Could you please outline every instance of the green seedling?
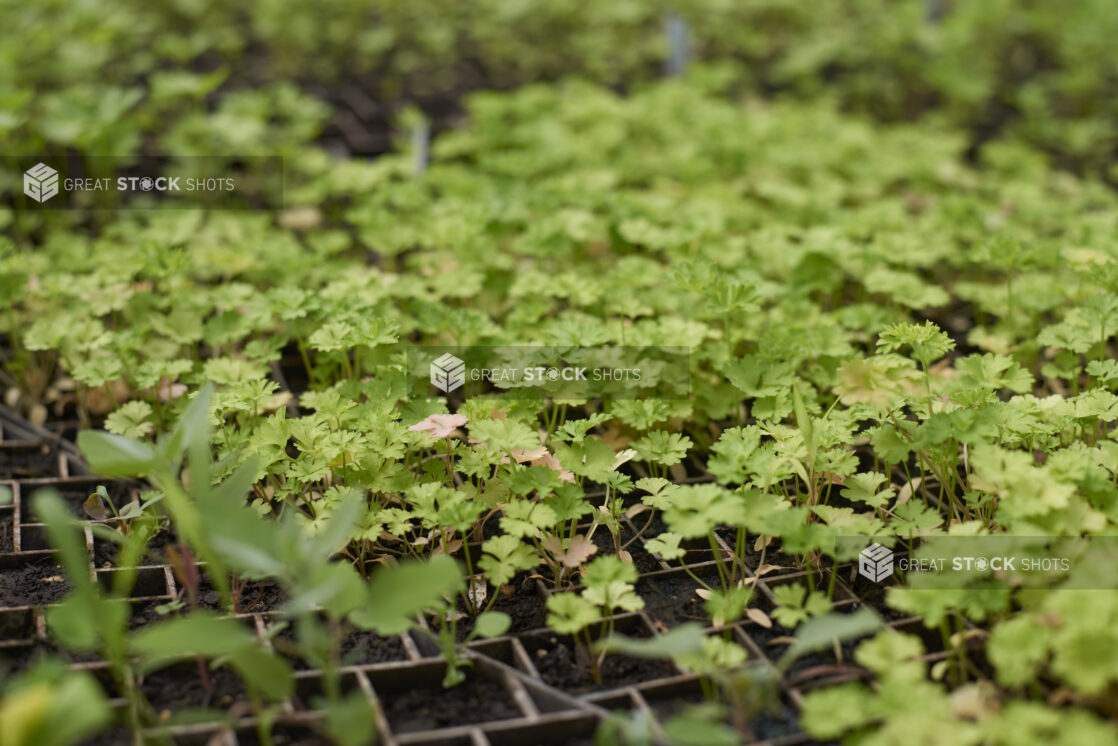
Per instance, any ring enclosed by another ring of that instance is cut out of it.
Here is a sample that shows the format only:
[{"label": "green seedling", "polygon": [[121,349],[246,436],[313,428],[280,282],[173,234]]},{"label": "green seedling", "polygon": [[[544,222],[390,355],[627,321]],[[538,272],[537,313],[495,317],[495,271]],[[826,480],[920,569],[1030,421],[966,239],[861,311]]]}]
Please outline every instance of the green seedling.
[{"label": "green seedling", "polygon": [[44,661],[27,671],[6,681],[0,693],[0,742],[8,746],[70,746],[86,741],[111,722],[112,714],[108,701],[93,675],[84,671],[68,671],[60,661]]},{"label": "green seedling", "polygon": [[[618,610],[632,612],[644,608],[644,601],[636,593],[633,584],[638,577],[634,566],[613,556],[603,556],[587,564],[583,590],[579,593],[565,592],[550,596],[547,601],[547,625],[559,634],[570,635],[575,641],[581,660],[597,683],[601,683],[601,665],[606,653],[594,649],[593,640],[607,637],[612,634],[614,625],[613,614]],[[596,637],[589,628],[597,623]]]}]

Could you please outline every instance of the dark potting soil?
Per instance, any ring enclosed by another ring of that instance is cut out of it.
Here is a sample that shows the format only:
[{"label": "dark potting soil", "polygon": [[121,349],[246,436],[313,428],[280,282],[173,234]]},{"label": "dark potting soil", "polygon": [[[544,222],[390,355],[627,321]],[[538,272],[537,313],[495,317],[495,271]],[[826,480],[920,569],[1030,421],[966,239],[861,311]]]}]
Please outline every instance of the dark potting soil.
[{"label": "dark potting soil", "polygon": [[50,447],[34,444],[21,445],[0,448],[0,478],[10,478],[19,479],[52,477],[57,475],[58,467],[58,452]]},{"label": "dark potting soil", "polygon": [[0,647],[0,680],[26,670],[41,658],[48,656],[55,652],[51,647],[38,642],[24,645]]},{"label": "dark potting soil", "polygon": [[358,665],[406,660],[407,654],[402,641],[398,636],[382,637],[371,631],[358,630],[344,638],[340,647],[341,658],[344,665]]},{"label": "dark potting soil", "polygon": [[10,512],[0,513],[0,554],[10,553],[14,551],[14,525],[12,521],[12,516]]},{"label": "dark potting soil", "polygon": [[8,607],[42,605],[59,601],[70,589],[69,583],[64,578],[64,572],[62,568],[51,561],[47,560],[13,569],[0,570],[0,608]]},{"label": "dark potting soil", "polygon": [[[136,565],[141,567],[162,565],[166,563],[166,557],[163,548],[167,543],[173,541],[173,536],[168,531],[162,531],[150,540],[144,554]],[[93,558],[95,566],[99,568],[116,567],[120,554],[121,546],[110,540],[99,538],[95,533],[93,545]]]},{"label": "dark potting soil", "polygon": [[[104,486],[113,504],[118,510],[122,510],[129,500],[130,493],[135,486],[132,482],[122,480],[112,481],[93,479],[83,479],[77,482],[62,481],[40,485],[44,488],[50,488],[57,492],[66,504],[74,517],[84,521],[97,520],[85,512],[84,505],[88,498],[96,492],[99,486]],[[37,522],[38,518],[33,514],[32,501],[25,500],[21,502],[21,522]],[[107,504],[105,507],[111,518],[112,510]],[[37,486],[31,489],[32,493],[41,487]]]},{"label": "dark potting soil", "polygon": [[196,664],[192,662],[178,665],[156,671],[145,676],[141,688],[143,693],[157,712],[168,710],[172,712],[188,708],[227,708],[237,701],[245,699],[243,683],[235,671],[226,667],[208,671],[210,687],[208,692],[199,675]]},{"label": "dark potting soil", "polygon": [[[854,662],[853,653],[864,638],[843,641],[840,645],[842,653],[842,661],[837,660],[832,646],[804,655],[791,664],[785,674],[786,678],[796,679],[797,675],[818,667],[825,667],[811,673],[807,679],[858,672],[864,670]],[[794,636],[794,632],[775,624],[772,629],[767,629],[758,625],[746,625],[745,631],[768,658],[776,663],[787,649],[789,642],[775,642],[778,638]]]},{"label": "dark potting soil", "polygon": [[[764,707],[749,718],[747,725],[752,737],[748,741],[759,740],[767,741],[789,736],[799,732],[797,712],[784,695],[775,698]],[[674,716],[682,713],[690,707],[702,704],[706,701],[699,692],[672,697],[651,698],[645,693],[645,699],[661,723]]]},{"label": "dark potting soil", "polygon": [[101,659],[94,653],[76,653],[56,648],[38,641],[34,641],[30,644],[0,647],[0,679],[7,675],[12,675],[29,669],[41,659],[47,657],[61,658],[69,663],[95,662]]},{"label": "dark potting soil", "polygon": [[[650,617],[668,626],[672,626],[689,621],[709,622],[709,617],[705,609],[703,600],[694,592],[700,587],[693,579],[686,575],[641,577],[636,584],[636,591],[645,601],[645,611]],[[717,576],[708,575],[705,571],[697,576],[713,588],[720,586]],[[761,594],[757,592],[754,598],[759,598]]]},{"label": "dark potting soil", "polygon": [[[247,580],[243,582],[239,596],[234,601],[238,613],[253,613],[274,610],[288,600],[287,596],[274,582],[266,580],[262,581]],[[219,593],[211,584],[207,577],[203,577],[199,586],[198,597],[199,606],[216,610],[221,610],[221,598]],[[180,588],[180,600],[189,603],[189,592]]]},{"label": "dark potting soil", "polygon": [[758,713],[749,721],[748,726],[755,738],[766,741],[786,737],[798,733],[800,729],[796,710],[783,697],[770,709],[765,709]]},{"label": "dark potting soil", "polygon": [[380,695],[385,715],[394,731],[399,733],[519,718],[521,714],[500,682],[472,672],[462,684],[448,689],[437,687],[424,687]]},{"label": "dark potting soil", "polygon": [[[337,743],[315,733],[312,727],[278,723],[271,729],[272,746],[332,746]],[[259,746],[261,742],[254,728],[248,728],[237,731],[235,743],[239,746]]]},{"label": "dark potting soil", "polygon": [[[349,630],[342,639],[339,649],[342,665],[361,665],[408,660],[407,652],[399,636],[382,637],[371,631],[363,630]],[[273,647],[297,670],[308,670],[314,666],[298,655],[297,639],[294,630],[287,626],[272,638]]]},{"label": "dark potting soil", "polygon": [[[758,538],[757,534],[747,534],[745,548],[745,563],[754,573],[761,565],[773,565],[779,567],[785,572],[803,571],[803,564],[798,558],[781,551],[781,540],[774,537],[762,551],[754,548]],[[722,527],[715,530],[716,534],[732,549],[736,546],[737,529],[732,527]],[[830,565],[830,560],[826,557],[825,564]]]},{"label": "dark potting soil", "polygon": [[[508,584],[495,590],[491,585],[488,592],[497,594],[497,598],[489,610],[508,614],[511,620],[510,632],[523,632],[544,627],[546,623],[546,603],[539,592],[535,580],[526,573],[522,573]],[[475,617],[468,615],[460,618],[457,623],[458,640],[465,640],[474,627]],[[460,598],[458,604],[459,611],[465,612],[464,604]]]},{"label": "dark potting soil", "polygon": [[[645,573],[663,569],[658,560],[644,548],[642,542],[638,540],[628,545],[625,549],[629,553],[638,572]],[[613,536],[604,526],[599,526],[595,531],[591,540],[598,548],[597,557],[616,553]],[[633,539],[634,532],[627,527],[622,527],[620,534],[620,542],[623,547]]]},{"label": "dark potting soil", "polygon": [[128,744],[132,742],[131,730],[123,726],[116,726],[101,732],[91,738],[84,741],[84,746],[119,746],[122,744]]},{"label": "dark potting soil", "polygon": [[[104,539],[94,538],[93,543],[93,563],[97,568],[116,567],[117,560],[121,554],[121,547],[116,542]],[[140,567],[153,567],[164,563],[157,555],[160,547],[153,547],[149,544],[148,549],[136,564]]]},{"label": "dark potting soil", "polygon": [[886,604],[886,597],[888,586],[872,582],[858,575],[849,579],[845,573],[839,577],[847,580],[856,599],[862,604],[871,608],[887,621],[897,621],[908,618],[910,614],[893,609]]},{"label": "dark potting soil", "polygon": [[570,638],[550,637],[521,638],[538,673],[548,685],[576,694],[649,681],[655,679],[675,676],[680,673],[667,661],[637,658],[623,655],[607,655],[601,666],[601,684],[595,681],[587,664],[579,658],[576,648]]},{"label": "dark potting soil", "polygon": [[[173,613],[168,608],[168,613],[162,615],[157,611],[157,607],[168,605],[170,602],[166,600],[153,600],[149,601],[133,602],[129,622],[129,628],[135,628],[160,621],[171,617]],[[183,612],[187,611],[184,606]]]}]

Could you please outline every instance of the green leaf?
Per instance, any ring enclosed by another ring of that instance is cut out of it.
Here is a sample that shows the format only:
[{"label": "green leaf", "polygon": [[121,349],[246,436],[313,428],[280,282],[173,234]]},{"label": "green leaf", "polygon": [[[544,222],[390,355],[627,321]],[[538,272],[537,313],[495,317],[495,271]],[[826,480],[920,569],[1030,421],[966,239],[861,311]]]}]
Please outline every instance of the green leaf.
[{"label": "green leaf", "polygon": [[422,611],[443,606],[445,597],[459,592],[465,585],[456,561],[445,555],[437,555],[426,561],[408,561],[395,566],[382,567],[375,571],[369,583],[369,605],[351,614],[351,620],[360,627],[374,630],[382,636],[400,634],[413,626],[415,616]]},{"label": "green leaf", "polygon": [[821,591],[814,591],[809,594],[805,587],[797,583],[786,583],[773,586],[772,590],[777,606],[772,612],[772,616],[782,625],[789,628],[793,628],[810,617],[827,613],[832,607],[831,600]]},{"label": "green leaf", "polygon": [[105,426],[106,430],[112,433],[135,439],[141,439],[152,433],[155,425],[147,419],[153,414],[152,406],[143,400],[134,400],[126,403],[106,417]]},{"label": "green leaf", "polygon": [[155,449],[149,444],[119,435],[96,431],[86,431],[79,432],[77,443],[94,473],[105,476],[120,476],[135,477],[148,475],[158,464]]},{"label": "green leaf", "polygon": [[496,450],[506,454],[510,453],[514,449],[522,449],[526,451],[530,451],[539,447],[540,441],[539,435],[524,423],[510,418],[502,419],[474,420],[469,426],[470,434],[475,439],[484,443],[487,448]]},{"label": "green leaf", "polygon": [[863,607],[851,614],[831,613],[813,618],[803,623],[797,631],[794,642],[790,645],[778,663],[781,669],[786,670],[791,663],[806,654],[829,647],[835,643],[868,635],[882,626],[882,620],[871,608]]},{"label": "green leaf", "polygon": [[645,543],[646,549],[650,552],[666,560],[675,560],[683,558],[686,554],[686,550],[679,546],[682,537],[677,534],[669,532],[665,532],[654,538],[649,540]]},{"label": "green leaf", "polygon": [[987,646],[987,654],[995,668],[998,682],[1009,687],[1021,686],[1035,679],[1048,653],[1049,639],[1045,634],[1046,630],[1029,615],[1022,615],[999,623],[992,631]]},{"label": "green leaf", "polygon": [[482,546],[484,554],[477,564],[484,573],[488,581],[498,587],[509,582],[518,571],[532,569],[540,564],[540,557],[528,546],[515,536],[505,534],[488,539]]},{"label": "green leaf", "polygon": [[597,607],[588,600],[574,593],[565,592],[556,594],[549,597],[546,603],[548,609],[547,622],[548,626],[559,634],[575,634],[601,618]]},{"label": "green leaf", "polygon": [[638,456],[643,461],[656,463],[666,466],[671,466],[680,462],[693,444],[689,437],[676,433],[671,433],[661,430],[654,430],[632,444]]},{"label": "green leaf", "polygon": [[924,646],[919,637],[886,628],[879,632],[875,637],[860,644],[855,652],[854,657],[856,661],[881,677],[897,682],[922,680],[926,675],[925,664],[917,659],[924,654]]},{"label": "green leaf", "polygon": [[231,654],[260,643],[249,628],[230,618],[221,618],[199,609],[187,616],[165,621],[143,628],[131,637],[131,650],[143,658],[148,668],[156,668],[171,661],[196,657],[212,658]]},{"label": "green leaf", "polygon": [[687,622],[671,629],[667,632],[647,639],[635,639],[615,634],[595,644],[595,649],[611,653],[620,653],[636,657],[670,659],[684,655],[696,655],[701,652],[705,636],[701,625],[691,622]]},{"label": "green leaf", "polygon": [[503,514],[499,522],[501,529],[511,536],[521,538],[527,537],[532,538],[537,536],[540,530],[545,530],[553,528],[559,519],[556,513],[547,505],[527,500],[517,500],[503,504],[502,510]]},{"label": "green leaf", "polygon": [[890,485],[879,492],[882,484],[886,484],[888,478],[883,474],[872,472],[848,476],[841,491],[841,495],[849,500],[861,502],[875,508],[881,508],[888,504],[895,496],[895,491]]},{"label": "green leaf", "polygon": [[295,680],[290,665],[284,660],[270,650],[260,645],[242,648],[231,654],[230,663],[238,672],[245,682],[252,685],[265,697],[273,701],[282,701],[294,692]]},{"label": "green leaf", "polygon": [[88,496],[83,505],[83,512],[89,517],[97,521],[103,521],[110,517],[107,489],[102,485],[99,485],[96,491]]},{"label": "green leaf", "polygon": [[329,705],[326,714],[324,728],[332,741],[343,746],[364,746],[374,741],[376,736],[376,727],[374,710],[362,690],[358,689],[349,693],[337,703]]},{"label": "green leaf", "polygon": [[669,718],[664,724],[664,730],[672,746],[735,746],[741,742],[741,734],[731,726],[716,719],[722,716],[721,708],[715,705],[701,705],[696,707],[689,708],[683,713]]},{"label": "green leaf", "polygon": [[855,683],[814,690],[805,694],[802,721],[803,726],[813,737],[826,741],[835,740],[845,732],[866,724],[876,717],[877,710],[873,692],[865,684]]},{"label": "green leaf", "polygon": [[492,638],[505,634],[511,626],[511,618],[503,612],[489,611],[481,614],[477,617],[473,631],[472,636],[483,638]]},{"label": "green leaf", "polygon": [[585,582],[588,587],[596,587],[603,586],[612,582],[633,583],[638,579],[638,573],[633,563],[625,561],[614,555],[607,555],[598,558],[589,563],[586,570]]},{"label": "green leaf", "polygon": [[22,676],[6,682],[4,696],[0,700],[0,742],[5,746],[70,746],[90,739],[112,721],[112,711],[103,692],[94,677],[86,672],[64,671],[48,663],[42,663]]},{"label": "green leaf", "polygon": [[931,321],[926,321],[923,325],[908,323],[895,324],[881,333],[877,345],[878,349],[883,352],[895,352],[906,347],[912,348],[914,359],[919,361],[926,367],[931,363],[943,356],[955,347],[955,343],[950,337]]}]

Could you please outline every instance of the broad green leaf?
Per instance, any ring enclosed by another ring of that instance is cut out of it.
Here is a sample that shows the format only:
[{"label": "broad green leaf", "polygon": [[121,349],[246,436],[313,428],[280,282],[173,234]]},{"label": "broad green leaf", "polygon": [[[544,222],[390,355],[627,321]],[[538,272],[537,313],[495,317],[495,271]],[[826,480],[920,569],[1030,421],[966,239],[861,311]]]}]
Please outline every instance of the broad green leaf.
[{"label": "broad green leaf", "polygon": [[141,629],[131,639],[131,650],[143,659],[148,668],[157,668],[171,661],[201,656],[207,658],[230,655],[259,643],[250,628],[233,619],[218,617],[206,611],[198,610],[187,616],[167,620]]},{"label": "broad green leaf", "polygon": [[465,583],[455,561],[445,555],[437,555],[426,561],[407,561],[395,566],[381,567],[374,572],[369,584],[369,604],[350,615],[354,623],[364,628],[372,629],[382,635],[400,634],[413,626],[415,616],[422,611],[442,606],[445,597],[461,591]]},{"label": "broad green leaf", "polygon": [[647,639],[635,639],[615,634],[597,643],[595,648],[612,653],[620,653],[636,657],[669,659],[684,655],[695,655],[701,652],[705,636],[700,625],[691,621],[673,628],[667,632]]},{"label": "broad green leaf", "polygon": [[105,696],[93,676],[85,672],[58,672],[42,664],[20,679],[16,679],[0,701],[0,744],[7,746],[69,746],[88,740],[112,721],[112,713]]},{"label": "broad green leaf", "polygon": [[122,476],[131,477],[148,475],[159,463],[155,449],[148,443],[138,441],[119,435],[97,431],[84,430],[78,434],[77,443],[94,473],[105,476]]},{"label": "broad green leaf", "polygon": [[781,658],[778,665],[785,670],[792,662],[804,655],[830,646],[835,643],[868,635],[882,626],[882,620],[871,608],[863,607],[851,614],[831,613],[810,619],[799,626],[795,638]]},{"label": "broad green leaf", "polygon": [[503,612],[489,611],[479,615],[476,620],[473,632],[477,637],[486,638],[497,637],[506,633],[511,625],[511,618]]}]

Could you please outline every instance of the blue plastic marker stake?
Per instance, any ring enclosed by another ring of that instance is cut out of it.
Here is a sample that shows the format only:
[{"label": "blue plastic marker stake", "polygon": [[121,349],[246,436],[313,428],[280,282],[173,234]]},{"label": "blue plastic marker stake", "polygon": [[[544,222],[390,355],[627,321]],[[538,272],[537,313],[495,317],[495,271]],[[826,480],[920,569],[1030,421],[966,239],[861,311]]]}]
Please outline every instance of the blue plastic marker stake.
[{"label": "blue plastic marker stake", "polygon": [[664,75],[671,77],[677,76],[683,73],[687,65],[689,57],[689,30],[687,22],[680,16],[676,14],[670,14],[664,17],[664,30],[669,42],[669,55],[664,62]]},{"label": "blue plastic marker stake", "polygon": [[413,171],[416,174],[423,174],[427,169],[429,158],[430,130],[428,122],[424,117],[413,127],[411,135],[411,142],[414,154]]}]

